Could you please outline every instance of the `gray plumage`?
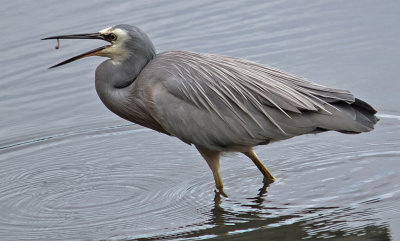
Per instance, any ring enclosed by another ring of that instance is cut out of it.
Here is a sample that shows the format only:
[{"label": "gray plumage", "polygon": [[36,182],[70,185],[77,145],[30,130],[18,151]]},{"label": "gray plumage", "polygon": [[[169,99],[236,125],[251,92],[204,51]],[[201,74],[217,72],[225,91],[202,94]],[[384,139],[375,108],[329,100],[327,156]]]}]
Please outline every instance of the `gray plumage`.
[{"label": "gray plumage", "polygon": [[[376,111],[367,103],[356,98],[348,91],[326,87],[295,76],[277,69],[239,58],[209,54],[204,54],[185,51],[172,51],[156,54],[154,47],[147,35],[136,27],[128,25],[118,25],[98,32],[99,37],[112,43],[111,47],[107,47],[91,54],[111,58],[99,65],[96,71],[96,90],[102,101],[111,111],[125,119],[168,135],[174,136],[189,144],[194,144],[207,161],[213,171],[217,186],[222,193],[222,182],[218,187],[219,169],[219,153],[226,151],[240,151],[251,157],[252,147],[301,135],[333,130],[345,133],[358,133],[371,131],[378,120],[375,116]],[[86,53],[61,63],[60,65],[90,55]],[[106,38],[114,33],[118,38],[113,42]],[[218,162],[218,168],[212,166],[212,162]],[[67,38],[67,36],[57,36],[49,38]]]}]

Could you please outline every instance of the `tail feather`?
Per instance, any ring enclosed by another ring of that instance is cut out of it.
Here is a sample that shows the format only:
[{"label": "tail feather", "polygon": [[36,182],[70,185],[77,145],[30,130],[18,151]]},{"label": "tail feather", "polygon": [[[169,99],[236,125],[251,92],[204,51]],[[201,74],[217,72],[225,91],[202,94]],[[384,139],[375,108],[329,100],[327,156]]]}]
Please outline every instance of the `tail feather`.
[{"label": "tail feather", "polygon": [[356,134],[364,132],[368,132],[373,130],[375,125],[379,120],[375,115],[377,112],[372,106],[365,102],[361,100],[356,98],[353,103],[347,103],[343,101],[335,102],[330,104],[334,106],[338,110],[333,110],[331,116],[323,115],[318,116],[318,129],[323,130],[332,130],[347,134]]},{"label": "tail feather", "polygon": [[377,112],[372,106],[365,102],[357,98],[356,98],[354,103],[351,104],[351,107],[355,109],[356,113],[356,117],[355,121],[368,128],[369,130],[370,131],[374,129],[374,125],[380,120],[375,115]]},{"label": "tail feather", "polygon": [[373,107],[364,101],[361,100],[357,98],[355,98],[355,102],[353,103],[352,104],[352,105],[364,110],[371,114],[376,114],[377,112]]}]

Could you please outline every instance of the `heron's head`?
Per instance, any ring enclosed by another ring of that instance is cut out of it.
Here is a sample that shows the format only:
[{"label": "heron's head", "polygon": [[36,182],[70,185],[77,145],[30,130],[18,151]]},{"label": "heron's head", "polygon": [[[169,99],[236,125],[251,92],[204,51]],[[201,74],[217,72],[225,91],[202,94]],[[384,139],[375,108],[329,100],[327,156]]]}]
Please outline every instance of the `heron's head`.
[{"label": "heron's head", "polygon": [[76,56],[50,67],[51,68],[57,67],[74,61],[85,57],[94,56],[101,56],[110,58],[116,65],[133,56],[143,56],[147,58],[152,58],[155,54],[154,46],[148,36],[140,29],[134,26],[123,24],[122,24],[104,29],[96,33],[64,35],[48,37],[42,40],[55,39],[100,39],[109,42],[108,44]]}]

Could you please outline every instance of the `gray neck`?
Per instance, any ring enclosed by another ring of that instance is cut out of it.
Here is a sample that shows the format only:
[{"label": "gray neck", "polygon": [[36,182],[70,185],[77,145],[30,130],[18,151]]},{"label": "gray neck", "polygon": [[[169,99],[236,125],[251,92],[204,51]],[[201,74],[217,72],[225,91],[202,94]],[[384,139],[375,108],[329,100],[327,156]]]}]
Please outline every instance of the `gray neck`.
[{"label": "gray neck", "polygon": [[137,96],[137,90],[133,90],[132,87],[136,79],[141,71],[154,56],[150,54],[144,54],[140,55],[136,54],[131,56],[127,59],[119,63],[115,63],[111,60],[106,60],[97,67],[95,80],[96,90],[103,103],[113,112],[123,118],[133,121],[131,117],[132,113],[143,112],[143,106],[141,100],[135,100],[135,98],[140,98]]},{"label": "gray neck", "polygon": [[102,88],[104,83],[107,88],[113,88],[120,89],[125,88],[132,84],[135,80],[141,71],[146,65],[154,56],[140,56],[134,55],[125,60],[121,62],[115,62],[110,59],[105,61],[97,67],[96,72],[96,89],[99,83]]}]

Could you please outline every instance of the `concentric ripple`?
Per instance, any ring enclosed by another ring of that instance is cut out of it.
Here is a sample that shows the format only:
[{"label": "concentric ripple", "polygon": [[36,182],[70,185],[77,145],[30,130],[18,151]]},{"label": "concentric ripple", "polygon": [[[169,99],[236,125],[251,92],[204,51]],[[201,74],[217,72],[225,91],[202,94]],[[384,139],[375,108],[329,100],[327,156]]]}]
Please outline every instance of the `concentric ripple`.
[{"label": "concentric ripple", "polygon": [[[368,225],[382,223],[376,209],[396,210],[381,203],[400,196],[400,184],[392,183],[398,176],[396,171],[386,171],[396,164],[400,155],[397,142],[389,141],[383,145],[378,142],[362,143],[354,142],[355,138],[348,136],[341,141],[341,134],[329,133],[311,137],[305,136],[257,149],[258,154],[279,180],[263,189],[261,174],[249,160],[238,154],[223,156],[221,166],[227,197],[214,196],[212,175],[206,164],[195,150],[175,139],[132,125],[54,135],[54,138],[38,138],[41,142],[27,141],[3,148],[1,176],[0,199],[1,206],[0,229],[9,230],[1,236],[10,240],[22,233],[32,240],[47,235],[53,239],[118,239],[193,237],[220,235],[226,231],[230,235],[267,228],[272,229],[293,224],[308,223],[304,230],[311,237],[322,237],[338,231],[359,235]],[[393,118],[383,118],[382,130],[374,134],[377,140],[392,126]],[[346,225],[357,221],[358,225]]]},{"label": "concentric ripple", "polygon": [[[399,3],[395,1],[362,1],[302,1],[296,4],[289,0],[267,1],[212,1],[169,1],[165,0],[113,2],[73,1],[3,1],[0,12],[6,21],[0,22],[2,28],[0,97],[0,240],[141,240],[319,240],[323,239],[346,240],[400,240],[400,177],[399,172],[400,128],[398,69]],[[227,198],[213,194],[214,181],[208,166],[195,149],[173,138],[127,123],[105,109],[93,88],[94,69],[102,60],[98,58],[86,59],[56,70],[46,70],[50,66],[70,54],[84,52],[101,44],[90,41],[63,41],[59,51],[53,51],[53,43],[38,40],[52,35],[95,31],[119,23],[135,24],[149,34],[158,52],[179,49],[241,57],[282,69],[324,85],[351,90],[358,97],[372,104],[377,110],[381,119],[373,132],[357,135],[330,133],[304,136],[257,148],[256,153],[278,180],[264,187],[261,175],[252,162],[239,153],[222,157],[221,170]]]},{"label": "concentric ripple", "polygon": [[[136,127],[122,127],[112,131],[104,130],[81,133],[74,135],[62,135],[58,138],[49,138],[48,141],[40,144],[27,144],[16,152],[11,151],[12,146],[7,149],[8,158],[2,160],[0,199],[2,214],[0,218],[0,230],[6,227],[11,232],[1,237],[13,237],[16,233],[29,230],[29,237],[57,233],[62,237],[93,238],[91,232],[99,232],[98,239],[113,236],[112,230],[119,230],[114,235],[120,235],[125,232],[147,233],[171,227],[183,226],[200,221],[192,216],[180,216],[179,212],[188,213],[196,212],[197,205],[187,205],[190,203],[194,204],[199,197],[190,195],[185,189],[192,173],[182,172],[176,175],[175,170],[187,170],[191,164],[180,163],[184,158],[179,156],[179,151],[168,152],[168,148],[178,149],[184,146],[177,141],[163,141],[164,137]],[[107,148],[116,140],[126,143],[135,143],[135,145],[125,144],[116,149]],[[149,151],[143,146],[165,143],[165,147],[158,145],[159,151]],[[29,163],[29,166],[19,166],[24,163]],[[168,164],[163,163],[164,158]],[[157,223],[153,221],[156,216]],[[145,139],[153,141],[143,141]]]}]

